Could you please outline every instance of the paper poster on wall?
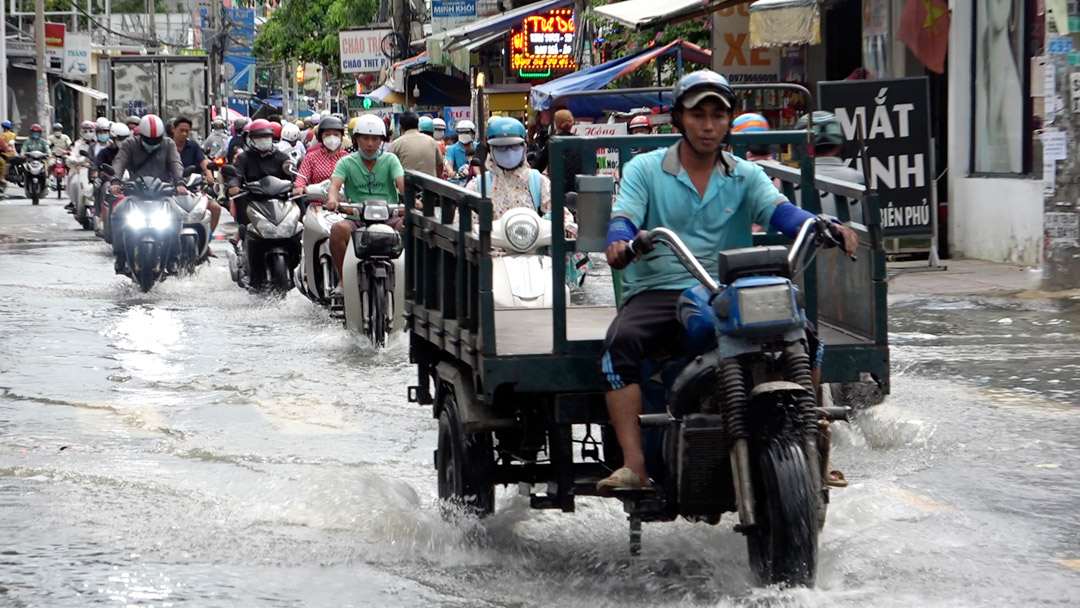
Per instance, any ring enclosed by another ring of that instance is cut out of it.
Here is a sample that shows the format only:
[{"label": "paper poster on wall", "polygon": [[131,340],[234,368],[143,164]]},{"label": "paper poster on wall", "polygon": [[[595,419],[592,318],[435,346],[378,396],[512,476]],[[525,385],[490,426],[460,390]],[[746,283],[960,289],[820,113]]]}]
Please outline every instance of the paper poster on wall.
[{"label": "paper poster on wall", "polygon": [[1070,76],[1070,88],[1071,110],[1074,113],[1080,113],[1080,72],[1073,72]]},{"label": "paper poster on wall", "polygon": [[1066,132],[1055,129],[1045,129],[1041,136],[1043,147],[1043,156],[1045,159],[1058,160],[1066,160],[1068,157],[1068,141]]},{"label": "paper poster on wall", "polygon": [[1044,158],[1043,163],[1043,190],[1044,196],[1053,196],[1056,189],[1056,161],[1051,159]]}]

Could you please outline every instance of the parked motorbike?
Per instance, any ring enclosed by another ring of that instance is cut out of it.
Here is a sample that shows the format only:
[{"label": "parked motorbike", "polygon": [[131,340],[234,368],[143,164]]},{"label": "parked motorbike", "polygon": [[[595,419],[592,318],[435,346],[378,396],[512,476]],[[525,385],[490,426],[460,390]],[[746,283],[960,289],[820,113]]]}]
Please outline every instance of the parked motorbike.
[{"label": "parked motorbike", "polygon": [[729,250],[719,253],[719,282],[707,273],[674,232],[662,227],[637,235],[630,248],[639,257],[647,256],[658,242],[664,244],[701,284],[682,293],[677,314],[687,336],[682,347],[668,363],[645,363],[642,387],[645,414],[641,415],[648,470],[658,484],[644,490],[616,490],[631,518],[631,534],[641,521],[681,517],[717,524],[723,512],[738,511],[740,524],[734,529],[746,536],[751,568],[762,584],[812,585],[815,577],[819,531],[824,524],[828,492],[829,421],[847,419],[846,409],[819,407],[812,379],[803,296],[791,279],[798,275],[808,245],[834,246],[839,242],[832,223],[814,217],[804,223],[790,251],[780,246]]},{"label": "parked motorbike", "polygon": [[32,151],[27,153],[22,165],[24,190],[26,197],[31,199],[33,205],[38,205],[42,196],[47,194],[48,187],[47,182],[47,166],[48,154],[40,151]]},{"label": "parked motorbike", "polygon": [[350,215],[346,216],[362,223],[352,234],[352,246],[347,248],[343,266],[343,294],[346,328],[366,335],[376,347],[385,346],[388,332],[402,327],[400,306],[403,301],[403,287],[401,283],[404,273],[404,263],[401,257],[403,245],[400,233],[387,223],[403,208],[399,205],[388,205],[386,201],[372,199],[353,205],[342,205],[342,210]]},{"label": "parked motorbike", "polygon": [[56,191],[57,199],[62,198],[65,187],[64,181],[65,181],[66,170],[65,159],[67,154],[67,150],[55,150],[53,153],[53,161],[52,175],[54,179],[54,187]]},{"label": "parked motorbike", "polygon": [[212,186],[205,183],[205,178],[197,167],[191,167],[185,170],[188,195],[177,195],[172,198],[182,222],[179,238],[179,248],[177,252],[178,271],[185,274],[193,274],[199,265],[209,261],[209,247],[211,235],[211,215],[208,209],[212,196]]},{"label": "parked motorbike", "polygon": [[[269,289],[282,294],[292,288],[295,280],[293,274],[300,257],[300,236],[302,231],[299,206],[291,199],[292,182],[271,176],[267,176],[257,181],[244,184],[240,196],[247,196],[247,216],[250,222],[248,226],[241,226],[240,238],[233,251],[228,254],[232,278],[242,287],[258,291]],[[237,170],[230,165],[224,165],[222,170],[226,176],[237,176]]]},{"label": "parked motorbike", "polygon": [[[329,238],[331,227],[345,217],[340,213],[326,211],[320,204],[326,201],[330,180],[321,183],[307,186],[305,194],[309,204],[303,218],[302,248],[301,261],[296,278],[296,286],[299,291],[314,302],[324,306],[332,306],[330,295],[339,278],[330,253]],[[335,308],[340,310],[340,303]]]},{"label": "parked motorbike", "polygon": [[123,229],[112,237],[122,239],[120,245],[126,251],[128,275],[137,283],[143,292],[148,292],[157,281],[164,279],[168,262],[178,241],[181,228],[181,219],[174,201],[175,193],[173,187],[154,177],[141,177],[123,184],[125,197],[119,204],[123,206]]}]

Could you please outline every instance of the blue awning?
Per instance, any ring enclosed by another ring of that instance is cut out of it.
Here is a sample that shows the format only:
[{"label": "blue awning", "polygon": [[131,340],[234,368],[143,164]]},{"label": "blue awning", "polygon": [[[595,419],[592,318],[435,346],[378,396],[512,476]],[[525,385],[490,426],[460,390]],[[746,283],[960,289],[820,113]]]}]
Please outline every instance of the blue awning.
[{"label": "blue awning", "polygon": [[520,24],[522,20],[528,16],[573,5],[573,0],[544,0],[523,6],[456,28],[441,32],[431,38],[442,37],[442,48],[448,52],[478,39],[507,32],[512,28]]},{"label": "blue awning", "polygon": [[[611,83],[658,58],[680,53],[684,60],[709,65],[711,61],[711,52],[679,38],[665,45],[646,49],[533,87],[530,94],[530,105],[535,110],[545,110],[550,108],[554,99],[567,92],[592,91],[602,91]],[[577,116],[600,116],[606,111],[629,111],[636,108],[665,106],[669,104],[669,94],[625,94],[616,89],[612,89],[596,96],[567,98],[568,108]]]}]

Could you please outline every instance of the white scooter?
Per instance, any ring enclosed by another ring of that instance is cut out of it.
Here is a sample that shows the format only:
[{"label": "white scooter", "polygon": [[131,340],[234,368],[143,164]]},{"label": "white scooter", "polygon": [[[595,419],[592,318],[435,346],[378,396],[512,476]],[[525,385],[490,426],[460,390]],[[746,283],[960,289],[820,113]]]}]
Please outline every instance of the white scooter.
[{"label": "white scooter", "polygon": [[90,156],[89,151],[82,151],[81,157],[77,160],[69,156],[69,174],[68,191],[69,197],[74,205],[72,212],[76,220],[86,230],[95,228],[91,211],[94,205],[93,191],[93,185],[89,178]]},{"label": "white scooter", "polygon": [[345,217],[340,213],[327,211],[320,205],[326,201],[330,183],[330,179],[318,184],[308,185],[304,193],[309,203],[303,219],[303,231],[299,271],[296,275],[296,286],[298,291],[316,303],[333,308],[330,295],[338,280],[337,270],[334,266],[329,246],[329,238],[331,227]]},{"label": "white scooter", "polygon": [[178,270],[185,274],[193,274],[199,265],[209,260],[209,254],[211,215],[208,209],[211,197],[207,190],[204,177],[195,166],[185,170],[188,195],[177,195],[171,198],[182,220],[179,242],[178,259]]},{"label": "white scooter", "polygon": [[[519,308],[550,308],[553,304],[553,280],[552,267],[553,261],[549,253],[540,253],[541,248],[550,248],[552,240],[552,225],[549,220],[541,217],[530,207],[517,207],[508,210],[492,224],[491,241],[493,247],[502,249],[506,254],[492,257],[493,298],[496,309]],[[567,301],[569,301],[569,289],[564,287],[567,291]]]},{"label": "white scooter", "polygon": [[376,347],[384,346],[389,332],[404,328],[402,314],[404,265],[402,240],[399,232],[387,223],[401,210],[401,205],[388,205],[384,200],[368,200],[360,204],[343,205],[342,209],[364,224],[353,233],[351,246],[347,247],[343,267],[343,295],[346,328],[367,335]]}]

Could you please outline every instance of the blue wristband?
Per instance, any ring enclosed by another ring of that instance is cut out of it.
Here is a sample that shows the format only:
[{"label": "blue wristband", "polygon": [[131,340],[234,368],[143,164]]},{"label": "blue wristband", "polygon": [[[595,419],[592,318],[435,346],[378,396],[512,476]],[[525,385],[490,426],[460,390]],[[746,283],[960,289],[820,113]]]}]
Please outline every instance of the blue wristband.
[{"label": "blue wristband", "polygon": [[609,223],[607,235],[607,246],[609,247],[613,244],[620,241],[632,241],[636,236],[638,232],[638,228],[627,218],[622,216],[614,217]]}]

